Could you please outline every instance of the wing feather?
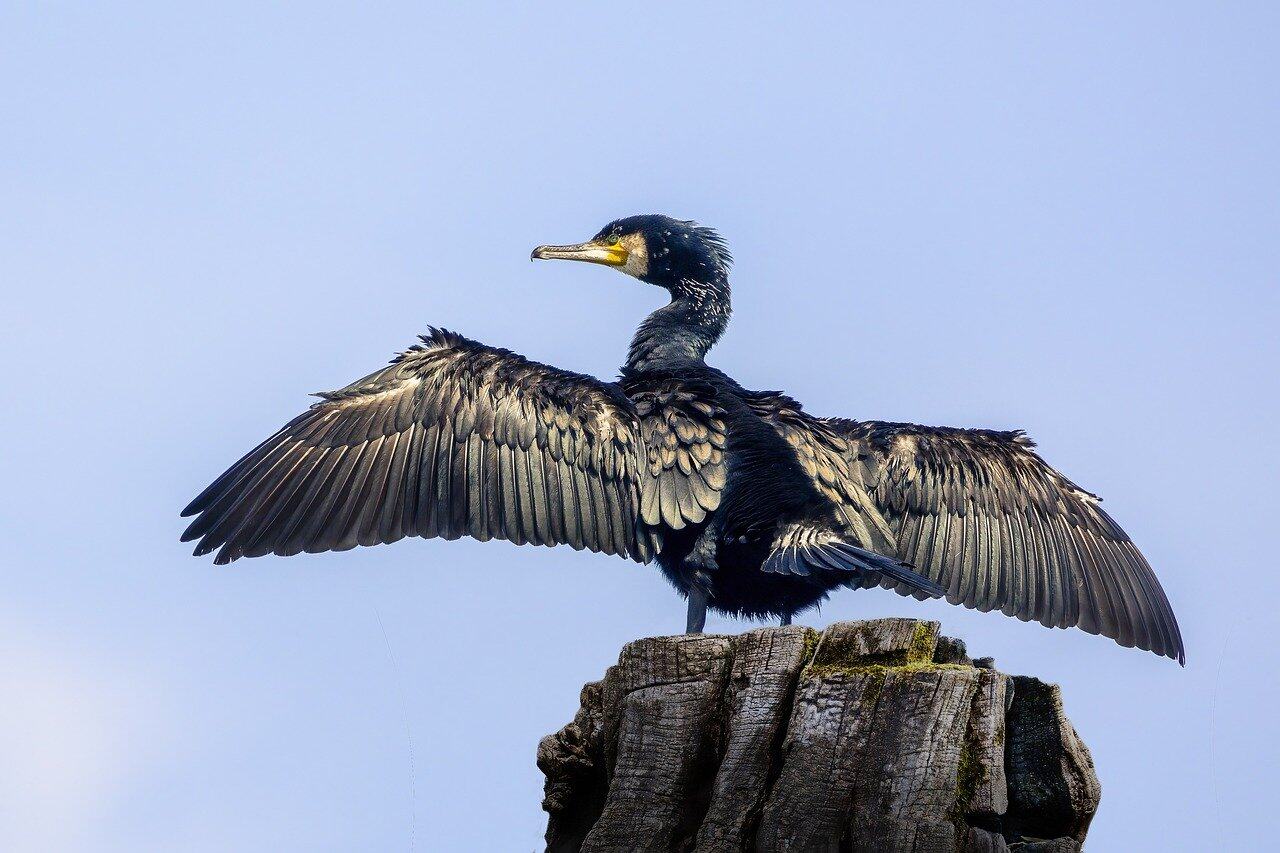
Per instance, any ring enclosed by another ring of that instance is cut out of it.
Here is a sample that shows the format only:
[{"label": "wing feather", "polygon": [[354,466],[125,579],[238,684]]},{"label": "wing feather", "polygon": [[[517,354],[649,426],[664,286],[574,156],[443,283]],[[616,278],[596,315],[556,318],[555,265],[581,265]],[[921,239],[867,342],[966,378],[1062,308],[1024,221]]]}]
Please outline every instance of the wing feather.
[{"label": "wing feather", "polygon": [[285,555],[292,555],[303,552],[306,544],[307,529],[311,521],[322,514],[321,506],[334,495],[326,491],[326,484],[332,480],[348,455],[348,448],[317,448],[317,452],[323,452],[324,458],[308,481],[279,537],[281,544],[276,550]]},{"label": "wing feather", "polygon": [[220,475],[182,513],[195,516],[182,538],[197,541],[198,555],[217,550],[219,564],[245,556],[338,550],[395,541],[405,536],[501,538],[518,543],[563,544],[645,560],[652,556],[653,536],[637,532],[641,488],[638,459],[640,425],[632,404],[618,386],[532,362],[508,352],[435,329],[421,343],[394,359],[391,365],[323,398]]},{"label": "wing feather", "polygon": [[[751,392],[745,400],[756,415],[772,426],[791,448],[801,466],[809,475],[815,487],[834,504],[843,527],[842,533],[848,541],[873,552],[888,554],[894,551],[895,535],[867,488],[863,475],[865,470],[855,455],[850,453],[849,443],[822,419],[808,415],[797,401],[779,392]],[[914,590],[908,583],[897,584],[886,576],[884,582],[908,595]]]},{"label": "wing feather", "polygon": [[701,523],[720,506],[727,477],[725,412],[719,403],[717,389],[705,382],[660,374],[637,375],[624,370],[623,386],[635,404],[640,423],[641,452],[625,463],[638,466],[640,483],[638,512],[644,524],[651,528],[662,526],[675,530]]},{"label": "wing feather", "polygon": [[1167,598],[1149,565],[1119,526],[1100,507],[1099,500],[1047,465],[1022,433],[923,427],[917,425],[825,419],[824,424],[846,441],[850,472],[860,472],[872,499],[893,529],[896,541],[891,553],[947,588],[949,599],[979,610],[1000,609],[1005,614],[1055,627],[1075,627],[1186,662],[1182,638]]}]

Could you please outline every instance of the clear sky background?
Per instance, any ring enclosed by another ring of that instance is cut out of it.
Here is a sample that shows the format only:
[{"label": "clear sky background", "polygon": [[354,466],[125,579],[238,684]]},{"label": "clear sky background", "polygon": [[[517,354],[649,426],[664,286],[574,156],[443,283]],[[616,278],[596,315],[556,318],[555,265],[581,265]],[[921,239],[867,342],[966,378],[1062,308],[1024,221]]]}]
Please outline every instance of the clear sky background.
[{"label": "clear sky background", "polygon": [[[0,849],[24,851],[536,850],[544,827],[536,741],[572,718],[581,683],[598,678],[628,639],[682,630],[685,608],[654,569],[570,550],[413,540],[390,547],[215,567],[179,543],[179,509],[223,468],[326,390],[374,370],[432,323],[571,369],[613,377],[633,328],[662,293],[597,267],[528,263],[532,245],[584,239],[617,215],[660,211],[718,226],[736,254],[734,325],[711,359],[749,387],[786,389],[816,413],[1029,430],[1050,462],[1096,493],[1145,550],[1171,597],[1187,642],[1187,668],[1092,637],[875,591],[841,594],[803,624],[890,615],[933,618],[1005,669],[1062,683],[1068,711],[1095,756],[1104,791],[1091,851],[1260,849],[1273,842],[1277,684],[1277,384],[1280,246],[1280,14],[1275,3],[872,4],[822,8],[773,3],[484,6],[216,4],[5,4],[0,12],[0,259],[5,397],[0,413]],[[737,632],[750,626],[713,618],[709,630]]]}]

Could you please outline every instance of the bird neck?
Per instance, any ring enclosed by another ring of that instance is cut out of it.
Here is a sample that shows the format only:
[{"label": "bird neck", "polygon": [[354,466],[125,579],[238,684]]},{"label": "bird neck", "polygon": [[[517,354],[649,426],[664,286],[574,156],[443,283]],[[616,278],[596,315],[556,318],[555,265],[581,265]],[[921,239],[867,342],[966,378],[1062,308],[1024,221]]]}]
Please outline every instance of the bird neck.
[{"label": "bird neck", "polygon": [[682,280],[671,288],[672,299],[670,303],[649,315],[638,329],[631,343],[627,364],[629,370],[647,370],[703,361],[706,354],[725,332],[731,312],[730,292],[727,276],[719,275],[709,281]]}]

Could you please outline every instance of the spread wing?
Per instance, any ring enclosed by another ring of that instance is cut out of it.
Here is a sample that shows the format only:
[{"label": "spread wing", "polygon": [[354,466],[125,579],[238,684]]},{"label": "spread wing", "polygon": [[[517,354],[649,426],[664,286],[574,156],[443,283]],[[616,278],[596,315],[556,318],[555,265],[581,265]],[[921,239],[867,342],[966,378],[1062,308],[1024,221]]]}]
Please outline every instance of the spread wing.
[{"label": "spread wing", "polygon": [[1074,627],[1186,662],[1180,630],[1164,592],[1146,560],[1125,533],[1099,506],[1099,500],[1053,469],[1033,450],[1034,443],[1020,432],[932,428],[906,424],[829,419],[829,425],[849,442],[851,463],[859,466],[873,498],[896,531],[898,556],[946,588],[949,601],[985,611],[999,608],[1005,614],[1052,627]]},{"label": "spread wing", "polygon": [[648,560],[652,544],[637,533],[639,510],[639,424],[630,402],[617,386],[536,363],[505,350],[489,347],[445,331],[434,330],[387,367],[323,398],[228,469],[182,512],[195,517],[182,540],[198,539],[197,556],[219,549],[214,562],[225,563],[243,556],[329,551],[396,541],[406,536],[500,538],[520,544],[561,545]]}]

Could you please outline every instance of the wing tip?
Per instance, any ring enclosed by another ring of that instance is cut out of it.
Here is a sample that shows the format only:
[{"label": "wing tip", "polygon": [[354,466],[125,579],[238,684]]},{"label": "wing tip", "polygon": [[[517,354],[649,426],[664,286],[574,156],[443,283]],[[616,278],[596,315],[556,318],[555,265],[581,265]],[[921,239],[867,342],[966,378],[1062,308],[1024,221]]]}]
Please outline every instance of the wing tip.
[{"label": "wing tip", "polygon": [[1186,654],[1185,649],[1179,629],[1176,622],[1166,627],[1173,639],[1173,643],[1157,650],[1151,650],[1161,655],[1175,661],[1182,667],[1186,668]]}]

